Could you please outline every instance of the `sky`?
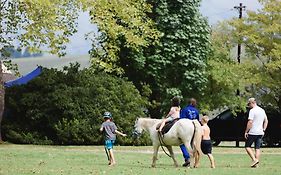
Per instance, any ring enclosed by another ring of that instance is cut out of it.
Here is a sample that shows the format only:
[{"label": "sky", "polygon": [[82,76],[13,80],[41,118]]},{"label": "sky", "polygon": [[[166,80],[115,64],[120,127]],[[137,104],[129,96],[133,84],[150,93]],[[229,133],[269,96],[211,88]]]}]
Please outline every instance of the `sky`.
[{"label": "sky", "polygon": [[[238,11],[233,7],[235,6],[239,6],[239,3],[243,3],[243,7],[244,5],[246,6],[246,10],[256,11],[256,10],[261,8],[261,6],[258,1],[259,0],[202,0],[200,10],[203,16],[207,17],[210,25],[214,25],[218,22],[223,20],[230,19],[236,17],[238,17]],[[89,22],[90,18],[87,13],[81,13],[78,19],[78,32],[71,37],[70,42],[67,46],[67,50],[66,51],[68,56],[77,55],[83,55],[87,54],[91,47],[91,41],[89,40],[85,40],[85,35],[90,32],[97,31],[97,27]],[[242,15],[246,14],[244,10]]]}]

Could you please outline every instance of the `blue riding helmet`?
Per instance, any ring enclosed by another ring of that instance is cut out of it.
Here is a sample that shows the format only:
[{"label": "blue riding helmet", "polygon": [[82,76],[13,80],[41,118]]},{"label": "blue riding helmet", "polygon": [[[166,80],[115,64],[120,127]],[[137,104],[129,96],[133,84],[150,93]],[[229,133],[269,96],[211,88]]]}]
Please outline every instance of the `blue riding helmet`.
[{"label": "blue riding helmet", "polygon": [[106,118],[112,118],[112,114],[109,112],[104,112],[103,117]]}]

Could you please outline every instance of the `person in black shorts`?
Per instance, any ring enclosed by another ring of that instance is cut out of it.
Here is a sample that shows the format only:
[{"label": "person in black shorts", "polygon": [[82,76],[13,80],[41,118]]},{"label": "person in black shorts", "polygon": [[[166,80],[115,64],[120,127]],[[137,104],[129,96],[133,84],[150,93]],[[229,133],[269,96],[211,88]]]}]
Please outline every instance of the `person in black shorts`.
[{"label": "person in black shorts", "polygon": [[[248,105],[251,109],[250,108],[249,115],[247,125],[245,132],[245,140],[246,138],[245,147],[246,151],[252,160],[251,168],[255,168],[259,164],[261,151],[260,152],[261,141],[262,143],[262,138],[264,134],[268,124],[268,121],[267,116],[264,109],[263,109],[257,105],[255,98],[250,98],[248,101]],[[252,149],[251,146],[254,142],[255,144],[255,153]]]},{"label": "person in black shorts", "polygon": [[202,152],[207,155],[208,154],[212,154],[212,145],[211,140],[202,140],[201,145]]},{"label": "person in black shorts", "polygon": [[212,154],[212,146],[210,136],[210,129],[207,124],[209,120],[208,116],[206,115],[204,115],[201,120],[203,132],[202,137],[201,148],[203,153],[208,156],[209,159],[211,164],[211,168],[215,168],[215,164],[213,155]]}]

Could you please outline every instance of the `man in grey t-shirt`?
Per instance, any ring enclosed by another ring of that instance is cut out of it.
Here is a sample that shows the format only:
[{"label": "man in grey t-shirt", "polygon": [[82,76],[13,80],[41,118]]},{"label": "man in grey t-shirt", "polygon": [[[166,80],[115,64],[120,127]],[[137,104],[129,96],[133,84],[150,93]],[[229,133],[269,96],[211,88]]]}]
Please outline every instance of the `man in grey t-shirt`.
[{"label": "man in grey t-shirt", "polygon": [[[256,167],[259,162],[260,158],[260,148],[263,136],[268,124],[268,120],[265,111],[260,107],[256,104],[256,102],[255,98],[250,98],[248,101],[248,105],[251,109],[249,113],[248,121],[246,130],[245,131],[245,136],[246,140],[245,144],[245,148],[248,154],[251,158],[253,162],[250,167]],[[251,144],[255,143],[255,155],[251,148]]]}]

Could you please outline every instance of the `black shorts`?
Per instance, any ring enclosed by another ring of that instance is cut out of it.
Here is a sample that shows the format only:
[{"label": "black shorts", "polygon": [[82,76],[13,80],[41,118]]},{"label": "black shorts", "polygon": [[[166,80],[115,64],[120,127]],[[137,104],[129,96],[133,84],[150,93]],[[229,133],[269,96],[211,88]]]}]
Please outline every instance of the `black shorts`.
[{"label": "black shorts", "polygon": [[211,140],[202,140],[201,145],[202,152],[205,154],[211,154],[212,152],[212,145]]},{"label": "black shorts", "polygon": [[249,133],[247,140],[246,138],[245,147],[251,147],[254,142],[255,142],[255,149],[260,149],[262,141],[262,139],[263,135],[250,135]]}]

